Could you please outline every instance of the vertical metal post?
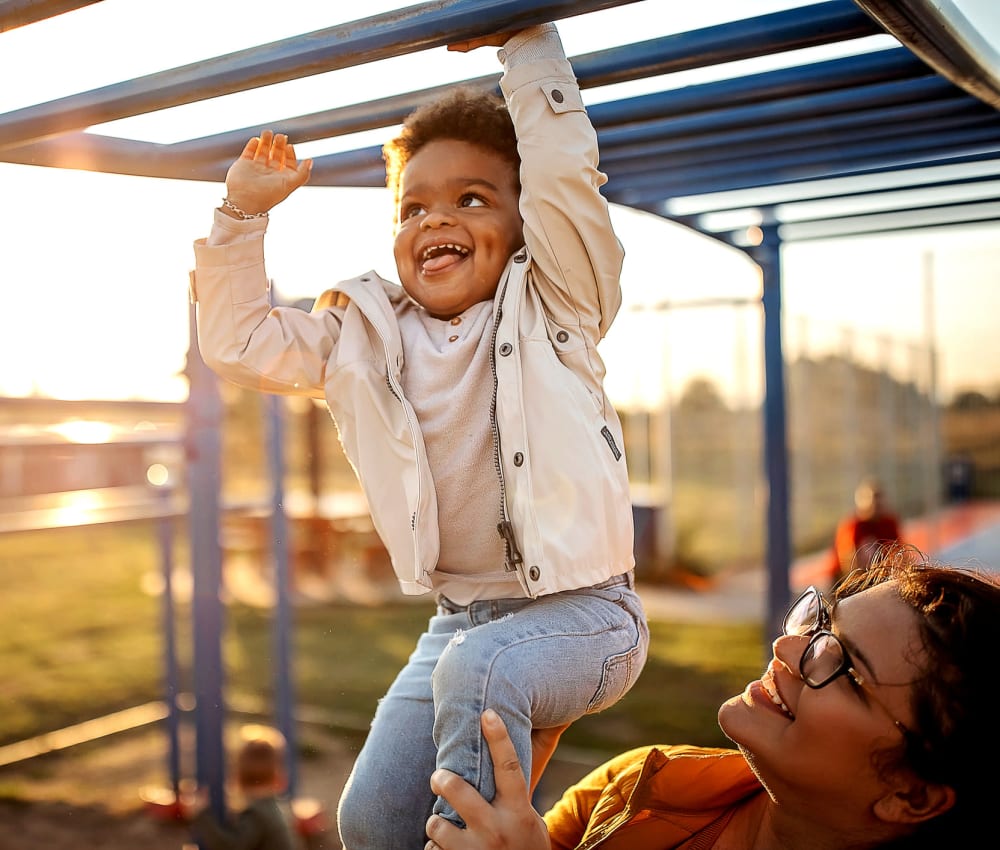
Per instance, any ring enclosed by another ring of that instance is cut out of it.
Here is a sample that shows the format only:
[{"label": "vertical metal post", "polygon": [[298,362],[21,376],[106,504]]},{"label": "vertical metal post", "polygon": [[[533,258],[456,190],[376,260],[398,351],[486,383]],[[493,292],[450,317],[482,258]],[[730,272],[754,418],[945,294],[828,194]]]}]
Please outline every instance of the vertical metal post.
[{"label": "vertical metal post", "polygon": [[796,451],[796,466],[792,477],[794,494],[793,503],[798,512],[795,516],[800,528],[811,529],[815,526],[816,502],[814,497],[813,468],[815,457],[813,433],[811,385],[814,365],[810,349],[810,324],[807,316],[798,318],[798,339],[795,359],[798,365],[796,372],[797,380],[793,380],[791,386],[791,403],[794,407],[793,420],[796,428],[790,435],[791,451]]},{"label": "vertical metal post", "polygon": [[164,670],[167,711],[166,726],[168,738],[168,768],[172,791],[178,800],[180,788],[180,778],[179,709],[178,705],[179,677],[176,644],[176,626],[173,583],[174,552],[173,543],[173,517],[170,510],[171,494],[169,486],[165,485],[156,489],[163,508],[163,515],[158,522],[163,588],[162,619],[165,659]]},{"label": "vertical metal post", "polygon": [[781,621],[790,601],[790,567],[791,553],[789,497],[789,462],[788,458],[784,364],[782,339],[780,238],[776,224],[762,225],[762,242],[749,252],[762,271],[762,303],[764,315],[764,372],[765,376],[764,419],[765,461],[768,486],[766,560],[767,564],[767,608],[765,625],[768,642],[780,633]]},{"label": "vertical metal post", "polygon": [[297,789],[297,748],[293,713],[294,699],[291,671],[291,634],[293,626],[289,596],[290,583],[288,523],[284,508],[284,456],[285,430],[280,397],[269,395],[266,401],[269,425],[268,436],[268,455],[272,485],[271,526],[274,569],[275,609],[273,621],[273,678],[275,693],[275,712],[276,724],[286,741],[286,765],[289,797],[294,799]]},{"label": "vertical metal post", "polygon": [[196,779],[199,786],[209,789],[212,810],[220,820],[225,817],[224,780],[225,764],[222,641],[224,612],[221,598],[222,578],[220,535],[221,436],[222,406],[216,378],[203,362],[198,348],[195,315],[196,307],[192,303],[189,318],[190,339],[186,371],[190,386],[187,404],[187,476],[189,495],[189,528],[193,585],[192,601],[196,743]]},{"label": "vertical metal post", "polygon": [[924,443],[927,459],[924,465],[924,485],[927,514],[932,518],[929,527],[928,551],[934,553],[940,546],[941,476],[943,466],[942,459],[938,397],[938,373],[936,333],[936,310],[934,290],[935,275],[933,251],[925,251],[923,258],[923,291],[924,325],[927,365],[927,388],[928,406],[927,415],[920,419],[926,422]]}]

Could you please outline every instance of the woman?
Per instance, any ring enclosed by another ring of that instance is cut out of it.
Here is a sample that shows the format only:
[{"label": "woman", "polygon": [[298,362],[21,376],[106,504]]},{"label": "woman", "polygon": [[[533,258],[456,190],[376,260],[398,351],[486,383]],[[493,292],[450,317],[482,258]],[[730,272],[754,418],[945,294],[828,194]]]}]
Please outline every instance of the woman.
[{"label": "woman", "polygon": [[[999,688],[994,654],[1000,643],[1000,584],[983,574],[913,562],[912,548],[896,547],[867,571],[849,575],[831,602],[812,587],[791,607],[765,673],[719,709],[719,725],[739,750],[686,747],[644,747],[614,758],[571,788],[543,819],[531,809],[526,782],[498,715],[486,711],[482,724],[497,771],[497,797],[489,804],[452,773],[435,771],[431,787],[450,800],[469,825],[463,832],[435,817],[428,820],[428,850],[591,848],[606,850],[698,850],[804,850],[983,846],[982,839],[995,833],[993,780],[981,768],[994,766],[1000,756],[994,732]],[[538,746],[552,752],[559,731],[539,736]]]}]

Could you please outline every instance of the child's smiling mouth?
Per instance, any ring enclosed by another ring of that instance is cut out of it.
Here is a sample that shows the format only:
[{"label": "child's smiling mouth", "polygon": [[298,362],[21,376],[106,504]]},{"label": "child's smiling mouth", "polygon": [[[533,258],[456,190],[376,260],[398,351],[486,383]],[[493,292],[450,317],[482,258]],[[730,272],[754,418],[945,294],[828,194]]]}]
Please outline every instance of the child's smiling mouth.
[{"label": "child's smiling mouth", "polygon": [[451,242],[427,246],[420,254],[420,268],[422,273],[431,273],[444,271],[459,263],[471,254],[471,250],[456,243]]}]

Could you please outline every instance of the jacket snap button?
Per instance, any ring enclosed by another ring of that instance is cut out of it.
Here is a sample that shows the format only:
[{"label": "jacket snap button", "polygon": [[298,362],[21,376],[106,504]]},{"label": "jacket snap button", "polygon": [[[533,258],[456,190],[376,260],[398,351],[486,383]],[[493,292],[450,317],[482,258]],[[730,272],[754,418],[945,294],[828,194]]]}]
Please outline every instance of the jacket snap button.
[{"label": "jacket snap button", "polygon": [[525,263],[527,256],[524,251],[520,251],[513,257],[514,263]]},{"label": "jacket snap button", "polygon": [[514,464],[519,467],[523,464],[523,460],[524,460],[522,452],[515,452],[513,459]]},{"label": "jacket snap button", "polygon": [[531,580],[536,581],[540,578],[540,569],[536,566],[532,566],[529,570],[529,576]]},{"label": "jacket snap button", "polygon": [[558,342],[565,343],[569,338],[569,334],[564,330],[560,330],[556,336]]},{"label": "jacket snap button", "polygon": [[512,344],[505,342],[500,345],[499,349],[499,353],[503,356],[508,356],[512,351]]},{"label": "jacket snap button", "polygon": [[562,92],[558,89],[554,89],[551,94],[553,100],[558,103],[562,103],[564,100],[564,96]]}]

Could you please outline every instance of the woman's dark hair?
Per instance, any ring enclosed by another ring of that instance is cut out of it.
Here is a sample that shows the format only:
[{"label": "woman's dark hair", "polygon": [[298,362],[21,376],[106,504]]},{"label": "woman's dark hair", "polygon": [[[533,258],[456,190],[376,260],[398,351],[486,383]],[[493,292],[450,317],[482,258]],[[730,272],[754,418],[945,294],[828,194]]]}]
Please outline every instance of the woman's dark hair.
[{"label": "woman's dark hair", "polygon": [[410,159],[429,142],[445,139],[467,142],[496,153],[512,166],[516,181],[520,164],[515,129],[503,98],[489,92],[459,86],[438,99],[418,107],[405,120],[400,135],[383,146],[383,155],[386,165],[386,184],[393,195],[394,215],[398,216],[399,193],[402,174]]},{"label": "woman's dark hair", "polygon": [[898,594],[918,615],[918,633],[925,656],[917,665],[924,672],[912,683],[911,704],[915,729],[906,738],[905,748],[880,756],[879,768],[908,767],[926,781],[952,786],[956,794],[956,804],[947,814],[929,821],[912,837],[898,847],[972,847],[981,836],[985,817],[992,821],[996,784],[981,769],[997,764],[1000,754],[995,731],[997,710],[1000,705],[1000,672],[995,661],[1000,644],[1000,582],[983,571],[933,564],[914,547],[897,544],[883,548],[869,569],[849,574],[835,592],[840,599],[886,581],[895,581]]}]

